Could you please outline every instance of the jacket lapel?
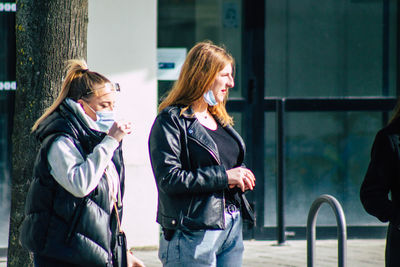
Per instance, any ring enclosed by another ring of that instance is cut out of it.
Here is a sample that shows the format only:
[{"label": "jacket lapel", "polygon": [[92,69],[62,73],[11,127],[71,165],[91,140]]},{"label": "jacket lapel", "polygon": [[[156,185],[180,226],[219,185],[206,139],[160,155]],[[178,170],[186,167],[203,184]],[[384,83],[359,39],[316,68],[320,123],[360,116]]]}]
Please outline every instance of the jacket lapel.
[{"label": "jacket lapel", "polygon": [[187,133],[188,137],[194,139],[202,145],[210,152],[215,156],[218,162],[219,164],[220,162],[219,152],[216,144],[212,138],[208,133],[204,127],[204,126],[200,124],[200,122],[196,119],[190,125],[187,130]]},{"label": "jacket lapel", "polygon": [[[207,149],[211,153],[214,155],[220,164],[220,160],[218,148],[216,144],[212,138],[208,133],[203,125],[201,125],[199,121],[195,118],[191,107],[190,107],[181,114],[186,118],[188,123],[187,126],[187,136],[197,141]],[[243,162],[244,158],[245,150],[245,145],[243,140],[233,127],[229,125],[223,128],[239,143],[240,151],[240,162]]]},{"label": "jacket lapel", "polygon": [[219,152],[216,144],[212,138],[208,133],[206,130],[194,116],[193,110],[190,106],[189,108],[185,110],[182,114],[182,116],[186,118],[187,126],[187,134],[188,138],[192,138],[196,141],[211,153],[212,155],[217,161],[220,165],[220,161]]}]

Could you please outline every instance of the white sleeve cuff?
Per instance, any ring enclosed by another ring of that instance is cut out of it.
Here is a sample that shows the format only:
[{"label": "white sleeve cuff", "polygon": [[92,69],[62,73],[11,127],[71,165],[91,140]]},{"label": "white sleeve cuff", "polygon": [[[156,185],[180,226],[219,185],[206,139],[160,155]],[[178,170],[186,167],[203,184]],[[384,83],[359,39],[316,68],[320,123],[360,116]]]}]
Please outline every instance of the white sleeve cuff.
[{"label": "white sleeve cuff", "polygon": [[101,143],[105,146],[107,150],[113,151],[118,148],[119,144],[119,142],[114,138],[112,136],[106,135],[102,141]]}]

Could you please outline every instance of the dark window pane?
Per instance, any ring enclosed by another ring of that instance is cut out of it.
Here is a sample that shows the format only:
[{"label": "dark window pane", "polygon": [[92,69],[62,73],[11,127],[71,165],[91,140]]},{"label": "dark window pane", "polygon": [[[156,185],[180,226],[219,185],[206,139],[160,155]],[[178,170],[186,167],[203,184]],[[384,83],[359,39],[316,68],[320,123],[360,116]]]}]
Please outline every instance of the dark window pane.
[{"label": "dark window pane", "polygon": [[[215,0],[158,0],[158,47],[163,48],[186,47],[188,52],[198,41],[210,40],[216,44],[225,46],[235,59],[236,63],[235,80],[235,87],[230,90],[230,96],[234,97],[238,97],[242,96],[241,72],[242,70],[241,64],[242,60],[241,55],[242,44],[241,40],[242,32],[242,0],[234,0],[227,2],[223,2]],[[171,83],[159,81],[159,96],[161,96],[170,89]]]},{"label": "dark window pane", "polygon": [[[306,225],[308,210],[314,199],[323,194],[329,194],[337,198],[343,207],[348,225],[378,223],[376,219],[365,212],[361,205],[359,198],[359,189],[367,169],[371,146],[377,130],[382,127],[382,113],[376,112],[315,112],[309,113],[301,112],[287,114],[287,128],[286,189],[286,214],[287,226]],[[336,224],[335,217],[328,207],[320,211],[318,218],[318,224]]]},{"label": "dark window pane", "polygon": [[[397,30],[397,1],[387,1],[389,13],[384,15],[384,1],[366,1],[332,0],[323,1],[307,0],[300,1],[267,1],[266,10],[266,65],[265,71],[266,79],[265,96],[366,96],[395,95],[396,80]],[[388,23],[384,23],[384,19],[388,19]]]}]

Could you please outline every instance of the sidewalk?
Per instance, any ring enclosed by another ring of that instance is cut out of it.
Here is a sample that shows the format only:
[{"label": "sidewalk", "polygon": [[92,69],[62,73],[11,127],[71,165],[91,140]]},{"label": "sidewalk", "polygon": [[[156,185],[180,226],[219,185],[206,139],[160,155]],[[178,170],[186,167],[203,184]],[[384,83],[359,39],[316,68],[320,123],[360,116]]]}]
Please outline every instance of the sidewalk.
[{"label": "sidewalk", "polygon": [[[283,246],[277,246],[275,241],[245,241],[245,250],[243,262],[243,267],[303,267],[307,266],[307,244],[305,240],[295,241],[287,241],[287,244]],[[385,239],[376,240],[362,239],[347,240],[347,266],[352,267],[375,267],[384,266],[384,259]],[[331,267],[338,266],[337,251],[337,240],[316,240],[316,257],[315,266]],[[147,267],[158,267],[162,266],[157,257],[157,251],[143,251],[136,249],[133,253],[142,260],[143,260]]]},{"label": "sidewalk", "polygon": [[[283,246],[277,246],[275,241],[245,241],[245,250],[243,262],[243,267],[303,267],[307,266],[307,245],[305,240],[297,241],[287,241],[287,244]],[[375,267],[384,266],[384,257],[385,239],[373,240],[368,239],[364,240],[356,239],[347,241],[347,266],[352,267]],[[338,266],[337,257],[337,240],[316,240],[316,257],[315,266],[331,267]],[[157,250],[148,250],[137,248],[133,253],[142,260],[143,260],[147,267],[158,267],[162,266],[157,257]],[[0,267],[6,267],[6,259],[0,257]]]}]

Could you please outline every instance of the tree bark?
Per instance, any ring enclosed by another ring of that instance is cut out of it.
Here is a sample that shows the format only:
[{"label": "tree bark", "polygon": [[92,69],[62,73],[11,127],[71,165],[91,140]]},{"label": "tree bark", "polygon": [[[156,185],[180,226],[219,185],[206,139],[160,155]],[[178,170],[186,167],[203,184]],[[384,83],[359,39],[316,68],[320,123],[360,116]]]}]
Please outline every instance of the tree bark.
[{"label": "tree bark", "polygon": [[17,89],[15,97],[15,106],[12,137],[12,173],[11,210],[8,253],[8,266],[33,266],[31,256],[28,251],[22,248],[19,242],[19,228],[24,218],[24,205],[32,174],[33,165],[39,146],[31,132],[32,125],[53,102],[60,91],[65,67],[66,60],[74,58],[86,58],[87,46],[88,0],[18,0],[16,16],[16,73]]}]

